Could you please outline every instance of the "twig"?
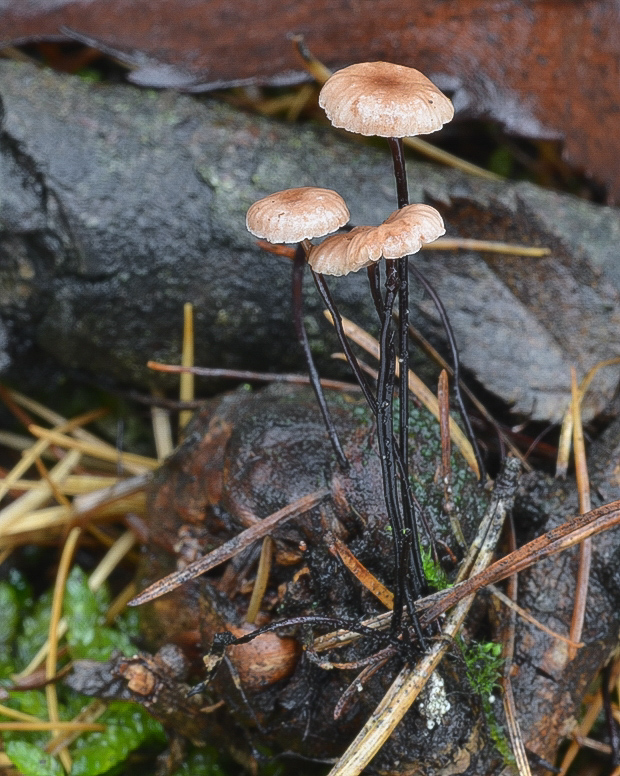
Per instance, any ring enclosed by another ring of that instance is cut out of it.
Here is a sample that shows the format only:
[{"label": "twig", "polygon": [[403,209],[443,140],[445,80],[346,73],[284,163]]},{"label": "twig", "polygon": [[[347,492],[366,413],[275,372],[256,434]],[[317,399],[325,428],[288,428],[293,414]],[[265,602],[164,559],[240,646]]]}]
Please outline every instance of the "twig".
[{"label": "twig", "polygon": [[189,580],[193,579],[229,559],[256,540],[261,539],[277,526],[282,524],[288,520],[314,508],[330,495],[330,491],[326,487],[312,493],[288,505],[253,525],[202,558],[190,564],[183,570],[175,572],[152,584],[127,604],[131,606],[137,606],[159,597],[175,589]]},{"label": "twig", "polygon": [[[297,384],[310,384],[310,378],[306,375],[255,372],[251,371],[201,367],[187,367],[163,364],[153,361],[149,361],[146,366],[156,371],[175,373],[188,371],[195,375],[201,376],[251,381],[272,382],[283,382]],[[321,385],[325,388],[342,391],[359,391],[360,387],[352,383],[321,378]]]}]

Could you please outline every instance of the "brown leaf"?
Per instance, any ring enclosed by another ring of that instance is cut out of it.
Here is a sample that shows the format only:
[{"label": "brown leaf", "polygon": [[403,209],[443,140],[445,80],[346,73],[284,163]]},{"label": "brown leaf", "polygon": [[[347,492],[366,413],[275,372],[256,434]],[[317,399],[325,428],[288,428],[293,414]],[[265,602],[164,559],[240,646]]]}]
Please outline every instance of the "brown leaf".
[{"label": "brown leaf", "polygon": [[143,84],[201,90],[239,83],[291,83],[305,77],[289,40],[290,33],[301,33],[316,56],[332,68],[363,60],[384,59],[415,66],[433,78],[437,85],[451,93],[460,116],[493,118],[509,131],[526,137],[563,139],[565,158],[607,187],[610,201],[620,200],[620,163],[611,139],[617,132],[617,114],[620,103],[619,59],[620,45],[616,22],[617,4],[614,0],[594,0],[568,4],[545,0],[536,3],[508,0],[499,8],[489,0],[401,3],[397,0],[315,0],[301,4],[290,0],[263,0],[259,15],[252,0],[200,2],[193,0],[151,0],[147,11],[136,14],[133,0],[102,0],[65,2],[8,0],[0,11],[0,46],[41,39],[59,39],[75,33],[91,44],[122,59],[135,69],[129,79]]}]

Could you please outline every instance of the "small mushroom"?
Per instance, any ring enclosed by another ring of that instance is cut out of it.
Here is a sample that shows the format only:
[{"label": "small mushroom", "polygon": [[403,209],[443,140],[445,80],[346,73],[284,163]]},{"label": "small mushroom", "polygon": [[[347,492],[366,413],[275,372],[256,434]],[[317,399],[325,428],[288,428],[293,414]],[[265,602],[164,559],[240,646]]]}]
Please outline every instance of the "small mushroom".
[{"label": "small mushroom", "polygon": [[311,248],[308,255],[308,263],[316,273],[341,276],[368,266],[382,258],[395,259],[418,252],[423,244],[431,242],[445,233],[443,220],[439,212],[433,207],[422,204],[413,204],[392,213],[382,224],[376,227],[363,226],[355,228],[348,233],[327,238],[318,245]]},{"label": "small mushroom", "polygon": [[254,235],[273,243],[297,243],[326,235],[337,230],[349,222],[350,216],[347,206],[342,197],[333,190],[313,187],[300,187],[277,192],[255,202],[247,211],[246,222],[247,229]]},{"label": "small mushroom", "polygon": [[[380,61],[355,64],[337,71],[326,81],[319,95],[319,103],[334,126],[359,134],[386,137],[392,153],[397,191],[398,208],[409,205],[407,181],[402,137],[435,132],[454,117],[454,109],[449,99],[425,76],[415,69]],[[399,356],[401,363],[400,389],[401,403],[399,439],[405,465],[407,464],[408,410],[407,380],[409,307],[408,300],[408,257],[403,255],[397,266],[387,263],[387,272],[399,277],[387,280],[391,284],[398,283],[399,331]],[[434,302],[443,323],[453,356],[454,374],[453,386],[456,400],[470,441],[476,454],[481,482],[485,480],[484,465],[460,391],[459,380],[459,356],[445,307],[432,286],[416,266],[412,264],[412,271]],[[382,322],[392,311],[383,309],[379,294],[380,280],[377,265],[369,264],[368,271],[371,288],[379,316]]]},{"label": "small mushroom", "polygon": [[274,243],[297,243],[293,265],[292,284],[293,316],[296,332],[304,353],[312,385],[334,450],[341,466],[347,469],[348,463],[331,417],[320,383],[320,379],[313,360],[303,320],[303,274],[306,262],[307,241],[331,233],[342,227],[349,221],[350,215],[344,200],[334,190],[312,187],[300,187],[277,192],[254,203],[247,212],[246,223],[248,231],[258,237]]},{"label": "small mushroom", "polygon": [[379,61],[354,64],[338,71],[331,76],[322,88],[319,98],[319,103],[334,126],[367,136],[400,137],[430,133],[439,129],[453,118],[454,109],[449,99],[425,76],[415,69],[386,62]]}]

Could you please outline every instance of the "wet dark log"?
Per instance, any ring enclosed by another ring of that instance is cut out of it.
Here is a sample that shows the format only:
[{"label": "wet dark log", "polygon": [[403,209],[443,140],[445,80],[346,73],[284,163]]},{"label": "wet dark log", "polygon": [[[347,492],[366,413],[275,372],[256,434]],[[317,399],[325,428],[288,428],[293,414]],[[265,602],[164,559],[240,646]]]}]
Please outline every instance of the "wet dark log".
[{"label": "wet dark log", "polygon": [[[249,525],[315,489],[327,486],[333,494],[327,503],[274,531],[275,559],[257,625],[292,616],[322,615],[353,621],[385,610],[330,553],[325,528],[345,542],[355,554],[387,587],[393,587],[392,547],[381,498],[380,467],[369,413],[349,397],[329,395],[329,402],[352,469],[345,475],[339,470],[309,389],[274,388],[257,393],[237,392],[197,413],[184,444],[159,471],[149,497],[150,533],[140,573],[142,585],[184,566]],[[342,717],[332,717],[344,690],[361,669],[322,669],[293,643],[309,642],[304,628],[288,627],[248,652],[231,651],[204,692],[203,704],[227,701],[214,719],[233,730],[243,727],[253,742],[318,758],[337,757],[365,722],[403,663],[399,650],[366,683]],[[617,529],[594,539],[594,562],[582,648],[574,661],[568,663],[564,644],[518,619],[514,684],[518,717],[528,748],[551,760],[578,711],[586,689],[614,648],[618,636],[620,591],[617,575],[620,535]],[[446,685],[450,709],[432,730],[418,703],[413,706],[370,768],[392,774],[410,773],[414,763],[423,772],[498,775],[505,766],[490,738],[479,700],[467,683],[459,650],[454,646],[438,670]],[[209,651],[216,632],[242,633],[259,548],[252,550],[142,608],[144,633],[152,652],[170,641],[182,649],[190,665],[190,684],[206,676],[201,656]],[[577,554],[571,550],[520,574],[520,603],[552,629],[567,635],[571,616]],[[435,476],[441,457],[438,427],[417,411],[412,423],[411,466],[416,489],[439,538],[460,554],[442,505],[443,488]],[[515,511],[520,543],[561,523],[578,510],[574,486],[535,475],[523,479]],[[620,423],[614,424],[592,453],[593,482],[601,502],[619,498]],[[488,498],[455,456],[455,504],[467,541],[471,541]],[[381,634],[319,656],[339,662],[359,661],[390,645]],[[494,617],[487,618],[488,594],[481,591],[466,627],[468,637],[493,638]],[[129,671],[116,691],[139,702],[152,683],[142,668]],[[211,741],[219,728],[193,715],[190,721],[193,739],[198,731]],[[88,687],[88,669],[70,682],[78,689],[98,694],[96,683]],[[178,724],[178,711],[171,702],[167,724],[172,727]],[[493,706],[498,723],[504,721],[498,694]],[[185,704],[186,683],[178,685],[179,703]],[[122,672],[117,662],[107,668],[117,677]],[[309,625],[315,635],[332,627]],[[275,669],[271,675],[264,671],[265,662]]]},{"label": "wet dark log", "polygon": [[[395,208],[387,154],[344,141],[330,130],[279,124],[236,112],[222,105],[167,93],[147,93],[131,87],[97,86],[22,65],[0,62],[1,135],[0,139],[0,366],[23,384],[50,383],[50,365],[73,368],[143,385],[153,380],[144,365],[148,357],[173,363],[179,359],[182,304],[191,300],[196,308],[197,362],[209,366],[264,369],[302,368],[290,318],[288,262],[261,252],[243,226],[246,208],[258,197],[295,184],[335,187],[349,203],[354,223],[377,223]],[[527,184],[492,184],[459,173],[410,162],[411,199],[436,204],[446,218],[448,234],[549,246],[553,255],[533,260],[470,252],[420,254],[415,260],[440,292],[451,317],[465,368],[516,410],[540,419],[558,419],[569,398],[569,365],[576,364],[581,375],[598,360],[620,354],[618,340],[620,215],[616,211],[552,193]],[[343,312],[373,330],[375,317],[364,277],[346,277],[333,287]],[[316,320],[309,337],[323,371],[337,343],[321,314],[319,301],[310,288],[306,315]],[[601,411],[613,393],[618,370],[602,372],[583,406],[586,417]],[[421,300],[414,321],[435,341],[442,342],[441,328],[430,300]]]}]

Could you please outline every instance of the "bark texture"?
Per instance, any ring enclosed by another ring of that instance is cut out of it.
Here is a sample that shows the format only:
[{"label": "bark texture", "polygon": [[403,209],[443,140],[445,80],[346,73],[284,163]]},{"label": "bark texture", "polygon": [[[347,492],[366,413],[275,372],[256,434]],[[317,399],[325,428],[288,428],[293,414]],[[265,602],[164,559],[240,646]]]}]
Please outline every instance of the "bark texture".
[{"label": "bark texture", "polygon": [[[155,93],[130,87],[99,86],[20,64],[0,62],[0,367],[27,385],[37,376],[46,383],[55,369],[79,369],[128,383],[152,383],[144,364],[148,358],[178,362],[183,302],[195,303],[198,364],[272,370],[302,367],[290,320],[290,264],[259,250],[243,225],[247,208],[255,199],[288,186],[315,185],[336,188],[349,204],[354,224],[379,223],[395,208],[388,153],[354,143],[325,128],[282,124],[243,114],[224,105],[167,92]],[[558,419],[568,400],[570,364],[576,364],[580,374],[601,359],[619,355],[620,219],[618,212],[522,183],[489,183],[455,172],[409,161],[411,201],[433,203],[444,215],[449,235],[514,241],[551,247],[552,255],[541,259],[501,257],[471,252],[419,254],[415,259],[439,290],[453,321],[464,364],[481,383],[521,413],[540,419]],[[359,274],[332,284],[344,313],[374,331],[375,320],[366,280]],[[307,321],[313,347],[324,369],[337,344],[309,287]],[[610,369],[600,375],[583,408],[586,418],[601,411],[613,394],[619,371]],[[435,342],[442,342],[438,320],[429,301],[418,296],[414,320]]]}]

